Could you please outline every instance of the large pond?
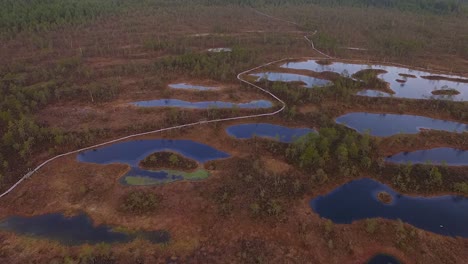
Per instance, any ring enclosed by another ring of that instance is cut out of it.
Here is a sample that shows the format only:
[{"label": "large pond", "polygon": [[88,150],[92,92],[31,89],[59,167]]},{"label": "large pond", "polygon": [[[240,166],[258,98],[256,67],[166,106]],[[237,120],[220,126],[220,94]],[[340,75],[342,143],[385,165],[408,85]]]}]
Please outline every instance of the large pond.
[{"label": "large pond", "polygon": [[454,166],[468,166],[468,151],[452,148],[435,148],[431,149],[425,150],[420,150],[412,152],[404,152],[388,157],[385,161],[396,163],[408,163],[410,162],[414,164],[428,163],[435,164],[444,164]]},{"label": "large pond", "polygon": [[265,100],[254,100],[250,102],[246,103],[234,103],[219,101],[190,102],[176,99],[160,99],[156,100],[142,101],[132,103],[133,105],[141,107],[175,107],[197,109],[224,108],[246,108],[250,109],[257,108],[269,108],[273,106],[272,102]]},{"label": "large pond", "polygon": [[401,262],[394,257],[386,254],[378,254],[366,262],[366,264],[400,264]]},{"label": "large pond", "polygon": [[305,84],[304,86],[308,88],[324,86],[331,84],[332,82],[328,81],[328,80],[316,78],[304,75],[288,73],[270,72],[266,72],[262,73],[251,74],[249,75],[257,77],[257,81],[264,79],[275,82],[277,81],[286,82],[301,82]]},{"label": "large pond", "polygon": [[218,87],[214,87],[199,85],[194,85],[186,83],[178,83],[176,84],[171,84],[167,85],[171,88],[175,89],[179,89],[192,90],[205,91],[216,90],[217,88]]},{"label": "large pond", "polygon": [[263,123],[253,123],[251,124],[245,124],[229,126],[226,130],[229,135],[239,139],[245,139],[252,138],[256,136],[268,138],[275,139],[279,141],[288,143],[292,142],[296,139],[304,135],[315,131],[309,128],[290,128],[278,125]]},{"label": "large pond", "polygon": [[412,134],[419,133],[423,129],[427,129],[442,130],[452,132],[468,132],[468,124],[454,122],[420,116],[410,115],[386,114],[377,114],[361,112],[352,113],[346,114],[337,118],[336,122],[347,126],[361,133],[369,132],[372,136],[390,136],[402,133],[405,134]]},{"label": "large pond", "polygon": [[[312,209],[322,217],[329,219],[336,223],[344,224],[348,224],[360,219],[375,218],[399,219],[419,228],[443,235],[454,236],[468,237],[468,198],[457,196],[443,196],[427,198],[421,197],[412,197],[399,194],[386,185],[370,179],[355,180],[341,186],[324,196],[319,196],[310,202]],[[380,201],[376,196],[382,191],[389,193],[392,197],[391,203],[387,204]]]},{"label": "large pond", "polygon": [[12,216],[0,221],[0,230],[10,231],[20,235],[24,235],[39,238],[54,240],[67,245],[93,244],[104,243],[126,243],[138,237],[146,239],[153,243],[167,243],[170,239],[169,233],[165,231],[159,231],[128,233],[119,232],[105,225],[94,226],[91,220],[87,215],[83,214],[71,217],[66,217],[62,214],[58,213],[53,213],[38,216],[28,217]]},{"label": "large pond", "polygon": [[[447,99],[461,101],[468,101],[468,78],[453,75],[435,74],[427,72],[400,67],[370,64],[358,64],[352,63],[334,62],[328,65],[323,65],[314,60],[308,60],[306,61],[285,63],[280,67],[291,69],[309,70],[317,72],[333,72],[341,74],[345,76],[351,76],[360,71],[368,69],[383,70],[387,72],[378,75],[381,79],[389,83],[391,89],[396,93],[392,96],[396,97],[417,99],[426,98]],[[450,96],[446,95],[435,95],[431,93],[436,90],[445,90],[448,89],[456,89],[460,94]],[[369,96],[391,96],[390,94],[373,90],[368,90],[357,93],[360,95]],[[438,80],[429,79],[430,76],[438,76]],[[441,77],[447,79],[439,79]]]},{"label": "large pond", "polygon": [[160,151],[172,151],[202,163],[213,160],[225,158],[229,157],[230,155],[204,144],[189,140],[180,140],[155,139],[151,140],[137,140],[113,144],[98,149],[85,151],[79,154],[77,158],[81,162],[85,162],[103,164],[119,163],[128,164],[131,168],[129,172],[121,178],[121,183],[133,185],[146,185],[170,182],[185,179],[202,179],[208,176],[206,171],[196,171],[192,173],[188,173],[169,170],[159,170],[155,171],[143,169],[139,167],[139,163],[145,158],[153,153]]}]

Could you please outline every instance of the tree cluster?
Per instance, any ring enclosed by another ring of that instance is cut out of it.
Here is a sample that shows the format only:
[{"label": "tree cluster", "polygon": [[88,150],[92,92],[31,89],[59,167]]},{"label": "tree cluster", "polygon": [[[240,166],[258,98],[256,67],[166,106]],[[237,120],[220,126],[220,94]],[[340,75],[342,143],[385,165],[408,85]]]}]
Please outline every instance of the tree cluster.
[{"label": "tree cluster", "polygon": [[337,172],[342,175],[347,176],[355,176],[362,169],[368,169],[372,166],[373,144],[371,138],[368,134],[360,135],[353,131],[343,127],[338,126],[336,127],[325,127],[320,129],[318,134],[311,133],[300,138],[287,149],[286,154],[291,163],[298,165],[302,169],[314,171],[318,181],[322,182],[326,180],[328,174]]}]

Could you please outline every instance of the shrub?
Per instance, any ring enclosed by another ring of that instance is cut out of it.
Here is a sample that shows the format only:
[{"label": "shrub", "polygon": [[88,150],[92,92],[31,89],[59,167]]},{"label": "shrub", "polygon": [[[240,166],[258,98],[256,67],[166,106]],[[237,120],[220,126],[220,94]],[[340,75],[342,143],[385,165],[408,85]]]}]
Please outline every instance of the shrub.
[{"label": "shrub", "polygon": [[148,191],[132,191],[123,196],[122,201],[122,211],[132,213],[142,214],[154,211],[159,207],[162,200],[162,196]]},{"label": "shrub", "polygon": [[366,232],[370,234],[372,234],[376,231],[377,225],[377,221],[374,219],[367,219],[366,222]]}]

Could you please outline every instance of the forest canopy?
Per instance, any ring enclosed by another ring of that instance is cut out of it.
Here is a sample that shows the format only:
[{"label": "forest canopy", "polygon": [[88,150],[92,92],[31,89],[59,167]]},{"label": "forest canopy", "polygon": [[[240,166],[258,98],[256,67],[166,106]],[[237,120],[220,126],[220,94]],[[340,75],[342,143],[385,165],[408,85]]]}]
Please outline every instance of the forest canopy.
[{"label": "forest canopy", "polygon": [[171,5],[232,5],[253,6],[255,7],[273,5],[271,6],[314,4],[326,6],[341,6],[364,7],[391,8],[398,9],[404,11],[433,13],[436,14],[466,14],[468,1],[464,0],[195,0],[191,1],[187,0],[101,0],[4,0],[0,2],[0,32],[16,33],[27,30],[46,30],[58,25],[79,23],[93,20],[103,15],[111,14],[131,8],[146,7],[159,7]]}]

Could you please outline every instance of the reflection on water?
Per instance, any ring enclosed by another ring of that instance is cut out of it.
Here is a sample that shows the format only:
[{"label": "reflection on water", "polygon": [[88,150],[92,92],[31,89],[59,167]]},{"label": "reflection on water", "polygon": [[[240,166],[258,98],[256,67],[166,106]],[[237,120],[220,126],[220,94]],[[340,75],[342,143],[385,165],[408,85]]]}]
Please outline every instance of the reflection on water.
[{"label": "reflection on water", "polygon": [[292,142],[296,139],[308,133],[315,132],[313,129],[305,128],[290,128],[278,125],[269,124],[263,123],[254,123],[250,124],[243,124],[230,126],[226,130],[228,134],[237,138],[241,139],[245,139],[252,138],[255,136],[270,138],[279,140],[279,141],[288,143]]},{"label": "reflection on water", "polygon": [[385,254],[378,254],[370,259],[367,263],[368,264],[399,264],[402,263],[395,258],[395,257]]},{"label": "reflection on water", "polygon": [[[225,158],[229,157],[230,155],[204,144],[189,140],[178,140],[155,139],[151,140],[136,140],[118,143],[102,147],[98,149],[85,151],[79,154],[77,158],[81,162],[104,164],[122,163],[127,164],[131,167],[130,171],[122,178],[120,182],[126,184],[129,176],[133,181],[138,177],[140,183],[147,182],[156,183],[154,182],[166,183],[184,179],[181,174],[170,171],[161,170],[155,171],[143,169],[139,167],[139,162],[152,154],[159,151],[172,151],[180,154],[186,157],[202,163],[213,160]],[[134,183],[133,185],[142,185]]]},{"label": "reflection on water", "polygon": [[48,239],[58,241],[64,244],[69,245],[108,243],[126,243],[138,237],[146,239],[153,243],[167,243],[170,238],[169,232],[163,231],[138,232],[132,234],[119,232],[114,230],[110,227],[102,225],[94,226],[90,218],[85,214],[69,217],[65,217],[63,214],[57,213],[48,214],[29,217],[12,216],[0,221],[0,230],[3,230],[15,232],[16,234]]},{"label": "reflection on water", "polygon": [[464,166],[468,165],[468,151],[452,148],[435,148],[431,149],[425,150],[420,150],[412,152],[404,152],[388,157],[385,161],[396,163],[406,163],[410,162],[414,164],[420,163],[443,164],[454,166]]},{"label": "reflection on water", "polygon": [[221,108],[246,108],[250,109],[259,108],[269,108],[273,106],[272,102],[265,100],[254,100],[250,102],[246,103],[234,103],[218,101],[191,102],[175,99],[156,99],[158,100],[141,101],[132,103],[133,105],[141,107],[174,107],[187,108],[198,109]]},{"label": "reflection on water", "polygon": [[304,75],[288,73],[270,72],[266,72],[262,73],[250,74],[252,76],[256,76],[258,81],[262,79],[265,79],[270,81],[293,82],[301,82],[305,84],[305,87],[310,88],[314,87],[325,86],[330,84],[333,82],[328,81],[328,80],[316,78]]},{"label": "reflection on water", "polygon": [[[387,186],[374,180],[368,179],[361,179],[352,181],[337,188],[326,195],[317,197],[310,202],[312,209],[322,217],[329,219],[336,223],[344,224],[348,224],[360,219],[373,218],[401,219],[403,221],[422,229],[436,233],[449,236],[455,236],[468,237],[468,198],[447,195],[436,197],[414,197],[399,194]],[[392,203],[388,204],[384,204],[378,200],[377,195],[380,191],[384,191],[392,195],[393,199]]]},{"label": "reflection on water", "polygon": [[337,118],[336,122],[347,126],[358,131],[358,132],[363,133],[368,131],[372,136],[390,136],[400,134],[412,134],[419,133],[423,129],[443,130],[444,131],[461,133],[464,132],[468,132],[468,124],[459,123],[450,121],[435,119],[421,116],[409,115],[387,114],[377,114],[361,112],[352,113],[346,114]]},{"label": "reflection on water", "polygon": [[[431,98],[440,99],[447,99],[459,101],[468,101],[468,78],[452,75],[437,74],[438,81],[427,76],[435,76],[428,72],[416,70],[401,67],[370,64],[371,65],[353,63],[333,62],[328,65],[323,65],[314,60],[309,60],[305,61],[284,63],[281,67],[291,69],[309,70],[317,72],[326,72],[326,71],[338,73],[349,77],[358,72],[366,69],[383,70],[387,72],[378,75],[379,78],[389,83],[391,89],[395,92],[394,97],[421,99]],[[431,91],[453,89],[461,93],[457,95],[433,95]],[[357,93],[360,95],[371,96],[390,96],[389,94],[372,90],[368,90]]]}]

